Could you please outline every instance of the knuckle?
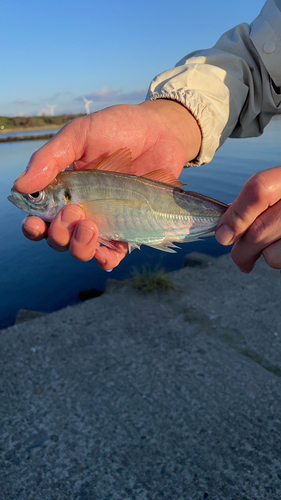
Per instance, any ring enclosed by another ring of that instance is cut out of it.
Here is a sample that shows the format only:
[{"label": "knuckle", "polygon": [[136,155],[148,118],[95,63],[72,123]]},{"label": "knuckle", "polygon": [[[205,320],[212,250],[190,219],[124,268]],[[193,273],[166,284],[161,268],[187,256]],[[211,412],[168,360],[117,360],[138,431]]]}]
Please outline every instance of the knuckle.
[{"label": "knuckle", "polygon": [[266,230],[266,226],[264,222],[262,217],[258,217],[258,218],[254,220],[254,221],[249,228],[246,234],[247,240],[251,243],[257,243],[261,241],[264,235]]},{"label": "knuckle", "polygon": [[240,211],[239,207],[237,207],[234,203],[231,207],[232,223],[232,227],[233,225],[235,227],[240,221],[244,222],[244,212],[242,211]]},{"label": "knuckle", "polygon": [[250,178],[245,185],[249,194],[250,197],[256,202],[257,202],[263,199],[267,192],[270,186],[263,172],[259,172],[250,177]]},{"label": "knuckle", "polygon": [[[229,232],[232,233],[232,240],[234,235],[239,238],[247,227],[247,221],[245,213],[242,207],[237,203],[233,202],[233,203],[226,212],[225,216],[223,220],[223,223],[225,227],[229,228]],[[229,244],[233,241],[229,241],[231,242],[227,244]]]}]

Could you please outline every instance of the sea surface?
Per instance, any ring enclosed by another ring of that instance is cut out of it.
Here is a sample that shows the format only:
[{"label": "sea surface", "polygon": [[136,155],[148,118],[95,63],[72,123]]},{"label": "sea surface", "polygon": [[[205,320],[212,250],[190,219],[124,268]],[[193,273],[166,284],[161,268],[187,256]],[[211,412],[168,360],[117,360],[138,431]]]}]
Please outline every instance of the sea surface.
[{"label": "sea surface", "polygon": [[[79,302],[78,292],[90,289],[104,290],[107,278],[124,279],[130,277],[134,267],[140,268],[147,262],[153,269],[157,264],[169,271],[177,269],[182,266],[184,256],[194,250],[215,256],[231,251],[229,247],[224,247],[218,244],[213,236],[201,241],[183,244],[176,254],[169,254],[142,246],[141,251],[135,250],[123,260],[119,266],[109,274],[101,270],[94,260],[87,263],[77,261],[67,253],[58,253],[51,249],[45,241],[34,243],[23,237],[20,224],[25,215],[7,200],[13,182],[25,168],[32,153],[41,147],[46,141],[31,141],[0,144],[0,206],[1,228],[0,259],[0,328],[12,325],[19,308],[50,312]],[[236,198],[247,179],[256,172],[281,164],[281,120],[273,119],[261,137],[248,139],[229,139],[217,153],[214,159],[210,164],[199,167],[186,169],[182,172],[180,180],[188,185],[186,189],[201,193],[227,203],[231,202]],[[192,282],[185,285],[192,288]]]}]

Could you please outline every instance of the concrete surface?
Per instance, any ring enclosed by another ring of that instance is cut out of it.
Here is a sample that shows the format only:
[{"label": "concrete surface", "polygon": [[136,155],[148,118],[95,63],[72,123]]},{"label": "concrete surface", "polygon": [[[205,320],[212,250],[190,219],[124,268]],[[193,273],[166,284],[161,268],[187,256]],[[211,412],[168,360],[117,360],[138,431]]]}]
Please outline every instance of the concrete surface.
[{"label": "concrete surface", "polygon": [[4,500],[72,500],[144,500],[148,499],[233,500],[281,500],[281,336],[280,317],[281,277],[279,272],[269,269],[262,260],[249,277],[238,272],[228,255],[215,259],[191,254],[189,260],[198,262],[170,275],[175,288],[165,292],[146,295],[127,286],[84,303],[34,320],[16,325],[0,332],[1,391],[0,396],[1,439],[0,444],[0,498]]}]

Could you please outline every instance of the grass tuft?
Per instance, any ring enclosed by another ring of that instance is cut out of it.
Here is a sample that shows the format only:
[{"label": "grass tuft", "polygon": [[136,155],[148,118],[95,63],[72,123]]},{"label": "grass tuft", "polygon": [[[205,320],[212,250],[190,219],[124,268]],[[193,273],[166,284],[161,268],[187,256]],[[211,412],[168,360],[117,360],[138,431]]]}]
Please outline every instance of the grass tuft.
[{"label": "grass tuft", "polygon": [[148,264],[142,266],[142,270],[140,271],[135,267],[133,271],[132,286],[136,289],[145,293],[149,293],[157,291],[163,291],[174,288],[171,280],[167,276],[163,269],[159,269],[156,267],[153,271]]}]

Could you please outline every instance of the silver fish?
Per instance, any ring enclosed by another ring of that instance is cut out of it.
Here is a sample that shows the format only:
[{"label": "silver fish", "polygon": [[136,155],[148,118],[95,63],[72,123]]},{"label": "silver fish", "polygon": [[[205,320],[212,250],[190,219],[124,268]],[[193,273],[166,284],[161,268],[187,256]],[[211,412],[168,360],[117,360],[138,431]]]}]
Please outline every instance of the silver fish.
[{"label": "silver fish", "polygon": [[133,175],[130,150],[123,148],[107,158],[94,168],[90,170],[72,171],[66,170],[58,174],[54,181],[41,191],[30,194],[23,194],[18,192],[13,188],[8,199],[16,206],[29,214],[38,216],[46,221],[51,221],[62,207],[69,204],[79,205],[84,211],[87,219],[94,220],[99,230],[99,242],[111,248],[115,248],[114,241],[128,241],[129,251],[143,244],[167,252],[176,252],[172,249],[177,247],[173,243],[182,243],[213,234],[221,217],[227,208],[226,204],[200,194],[183,190],[183,185],[167,170],[159,169],[142,176]]}]

